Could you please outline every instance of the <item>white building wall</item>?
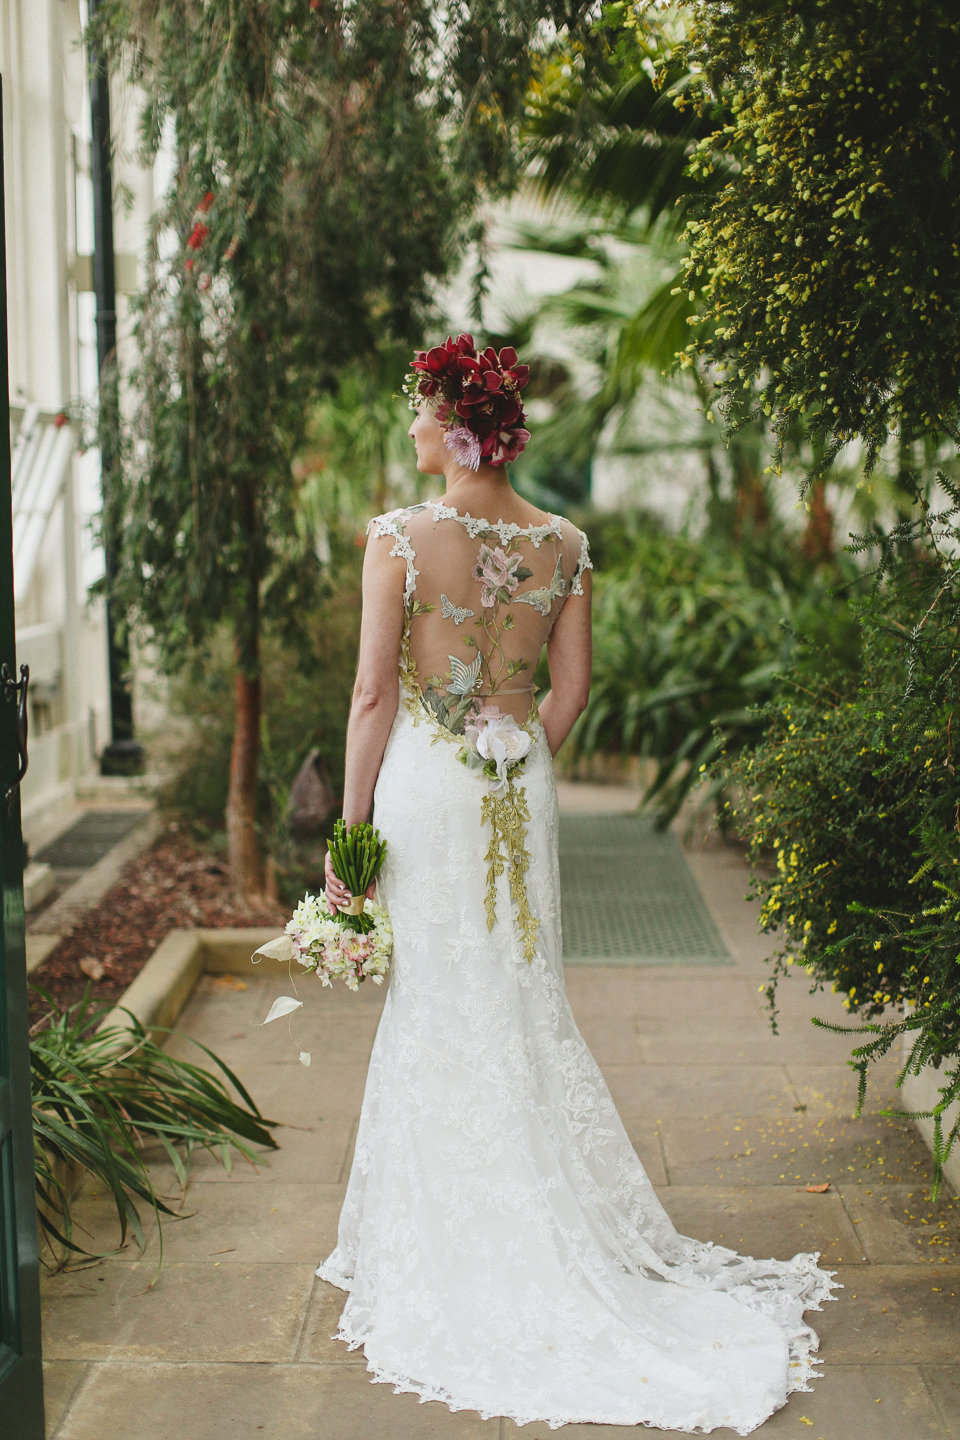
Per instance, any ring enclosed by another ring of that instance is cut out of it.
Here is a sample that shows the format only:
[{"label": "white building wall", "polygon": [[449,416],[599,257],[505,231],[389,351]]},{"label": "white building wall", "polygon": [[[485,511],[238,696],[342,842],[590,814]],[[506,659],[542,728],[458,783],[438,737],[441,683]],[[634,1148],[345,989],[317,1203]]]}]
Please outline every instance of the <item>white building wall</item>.
[{"label": "white building wall", "polygon": [[[86,405],[92,415],[97,393],[95,298],[92,292],[93,225],[90,150],[90,99],[81,29],[86,20],[86,0],[0,0],[0,73],[3,81],[4,167],[11,414],[16,475],[18,442],[31,437],[39,459],[31,466],[21,465],[21,486],[15,488],[15,578],[18,661],[31,665],[29,767],[22,789],[24,835],[35,849],[70,816],[78,782],[98,769],[98,752],[110,738],[105,606],[88,591],[103,572],[103,555],[94,538],[94,520],[100,506],[99,451],[79,452],[80,427],[71,421],[72,452],[63,464],[63,413]],[[133,158],[135,118],[122,82],[113,82],[111,100],[117,153],[112,180],[130,186],[136,199],[130,215],[115,214],[118,285],[136,288],[135,254],[141,249],[154,202],[152,173],[140,170]],[[118,294],[118,330],[122,357],[129,334],[129,306]],[[56,472],[50,467],[57,441],[61,446]]]}]

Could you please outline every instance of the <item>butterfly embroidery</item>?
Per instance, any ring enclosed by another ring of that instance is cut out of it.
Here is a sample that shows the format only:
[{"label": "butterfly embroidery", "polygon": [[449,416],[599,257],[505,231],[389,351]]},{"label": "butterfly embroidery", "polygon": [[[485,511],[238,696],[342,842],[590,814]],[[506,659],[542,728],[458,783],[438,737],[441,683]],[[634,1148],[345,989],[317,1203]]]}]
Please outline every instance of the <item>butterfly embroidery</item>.
[{"label": "butterfly embroidery", "polygon": [[459,625],[466,619],[475,615],[475,611],[471,609],[458,607],[452,604],[452,603],[445,594],[441,594],[442,618],[452,618],[455,624]]},{"label": "butterfly embroidery", "polygon": [[474,688],[479,678],[483,659],[480,655],[468,666],[456,657],[449,655],[452,677],[451,682],[447,687],[448,693],[463,696],[469,695]]},{"label": "butterfly embroidery", "polygon": [[543,615],[547,615],[555,598],[560,598],[565,594],[566,586],[562,573],[562,558],[558,556],[554,575],[549,585],[513,597],[513,603],[527,603],[532,605]]}]

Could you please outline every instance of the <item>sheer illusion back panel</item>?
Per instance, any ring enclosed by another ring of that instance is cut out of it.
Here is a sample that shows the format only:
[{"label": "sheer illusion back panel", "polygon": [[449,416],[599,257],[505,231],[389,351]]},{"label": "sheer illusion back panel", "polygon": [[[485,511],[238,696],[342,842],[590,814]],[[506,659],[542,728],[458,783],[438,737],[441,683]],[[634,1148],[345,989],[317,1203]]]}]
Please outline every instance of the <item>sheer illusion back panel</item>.
[{"label": "sheer illusion back panel", "polygon": [[441,504],[430,503],[407,516],[403,529],[413,551],[416,574],[410,605],[409,656],[420,691],[434,690],[443,695],[472,694],[523,721],[530,711],[534,670],[559,612],[572,589],[578,589],[584,544],[582,535],[570,522],[550,515],[543,524],[523,527],[464,516]]}]

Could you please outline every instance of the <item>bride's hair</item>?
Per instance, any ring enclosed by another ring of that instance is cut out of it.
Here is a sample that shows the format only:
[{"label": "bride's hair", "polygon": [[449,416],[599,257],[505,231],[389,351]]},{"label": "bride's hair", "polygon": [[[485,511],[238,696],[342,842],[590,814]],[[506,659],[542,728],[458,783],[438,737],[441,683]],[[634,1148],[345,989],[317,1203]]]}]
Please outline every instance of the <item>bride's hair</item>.
[{"label": "bride's hair", "polygon": [[499,467],[517,458],[531,437],[526,427],[521,394],[529,379],[529,366],[518,363],[516,350],[507,346],[498,353],[491,347],[478,353],[471,335],[461,334],[455,340],[449,336],[443,344],[416,354],[403,386],[413,410],[425,405],[445,431],[444,440],[461,464],[477,471],[481,462]]}]

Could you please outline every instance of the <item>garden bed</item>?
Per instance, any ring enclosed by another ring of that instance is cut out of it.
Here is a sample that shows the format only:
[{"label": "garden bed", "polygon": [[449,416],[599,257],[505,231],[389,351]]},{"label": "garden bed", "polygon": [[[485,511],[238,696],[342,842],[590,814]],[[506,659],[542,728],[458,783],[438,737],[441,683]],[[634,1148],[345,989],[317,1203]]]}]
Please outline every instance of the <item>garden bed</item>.
[{"label": "garden bed", "polygon": [[[289,915],[280,905],[247,906],[233,891],[225,861],[191,827],[171,821],[158,841],[124,869],[119,881],[89,911],[30,976],[30,985],[48,990],[62,1006],[79,999],[88,985],[93,996],[115,1001],[139,973],[168,931],[179,928],[283,927]],[[34,987],[30,989],[30,1023],[35,1024],[49,1008]],[[97,980],[85,973],[79,962],[93,958],[104,968]]]}]

